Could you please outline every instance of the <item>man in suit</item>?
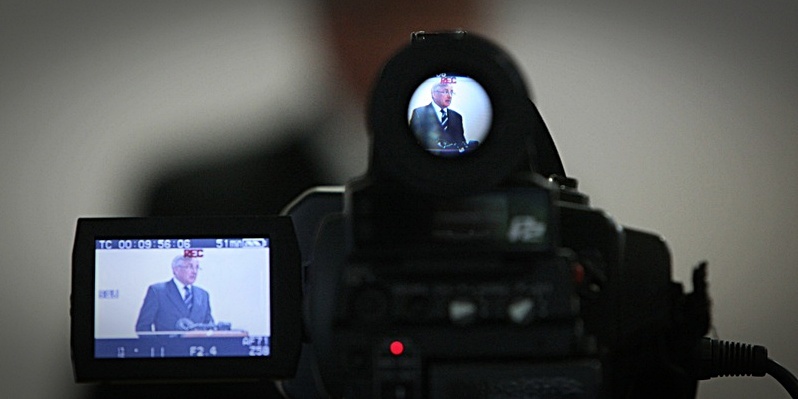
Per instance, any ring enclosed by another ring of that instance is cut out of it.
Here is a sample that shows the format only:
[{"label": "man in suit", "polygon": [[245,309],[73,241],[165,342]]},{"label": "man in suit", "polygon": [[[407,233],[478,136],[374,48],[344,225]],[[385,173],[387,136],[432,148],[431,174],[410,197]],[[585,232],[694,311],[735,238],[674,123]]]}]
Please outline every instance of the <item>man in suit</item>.
[{"label": "man in suit", "polygon": [[409,122],[412,130],[423,147],[430,150],[456,150],[463,151],[466,147],[462,118],[460,114],[449,108],[454,94],[451,84],[445,83],[440,83],[433,86],[431,93],[432,101],[429,105],[414,109]]},{"label": "man in suit", "polygon": [[174,277],[168,281],[151,285],[148,289],[136,323],[136,332],[162,331],[189,330],[193,324],[213,324],[208,292],[194,285],[199,269],[199,262],[197,258],[178,256],[172,262],[172,269]]}]

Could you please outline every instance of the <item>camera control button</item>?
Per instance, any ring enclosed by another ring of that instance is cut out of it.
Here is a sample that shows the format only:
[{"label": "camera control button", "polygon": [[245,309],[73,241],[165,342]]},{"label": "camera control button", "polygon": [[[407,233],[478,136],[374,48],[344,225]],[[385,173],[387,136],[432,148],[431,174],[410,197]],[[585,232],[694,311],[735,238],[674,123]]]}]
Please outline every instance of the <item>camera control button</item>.
[{"label": "camera control button", "polygon": [[476,320],[478,308],[476,303],[472,300],[465,298],[457,298],[449,302],[448,311],[450,321],[459,325],[471,324]]},{"label": "camera control button", "polygon": [[524,325],[528,324],[533,320],[534,316],[535,304],[534,300],[528,297],[522,297],[514,300],[509,303],[507,309],[507,314],[511,321],[517,324]]}]

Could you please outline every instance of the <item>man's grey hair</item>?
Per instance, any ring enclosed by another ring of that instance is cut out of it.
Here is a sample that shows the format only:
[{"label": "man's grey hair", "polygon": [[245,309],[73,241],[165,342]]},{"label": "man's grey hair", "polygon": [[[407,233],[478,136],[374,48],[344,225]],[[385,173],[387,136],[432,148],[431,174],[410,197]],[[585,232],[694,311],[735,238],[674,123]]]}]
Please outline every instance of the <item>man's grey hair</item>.
[{"label": "man's grey hair", "polygon": [[183,256],[184,255],[178,255],[173,259],[171,264],[173,269],[180,267],[182,263],[191,261],[191,258]]},{"label": "man's grey hair", "polygon": [[439,83],[435,85],[434,85],[431,90],[431,94],[435,95],[434,94],[438,89],[450,87],[451,85],[447,83]]}]

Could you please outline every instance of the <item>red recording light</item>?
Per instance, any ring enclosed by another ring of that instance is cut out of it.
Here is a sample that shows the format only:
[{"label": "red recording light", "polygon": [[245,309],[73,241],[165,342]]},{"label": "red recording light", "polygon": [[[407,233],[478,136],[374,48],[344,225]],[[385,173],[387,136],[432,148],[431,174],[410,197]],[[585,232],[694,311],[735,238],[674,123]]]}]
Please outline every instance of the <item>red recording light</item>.
[{"label": "red recording light", "polygon": [[392,341],[389,347],[390,353],[394,355],[395,356],[399,356],[403,354],[405,348],[403,343],[399,341]]}]

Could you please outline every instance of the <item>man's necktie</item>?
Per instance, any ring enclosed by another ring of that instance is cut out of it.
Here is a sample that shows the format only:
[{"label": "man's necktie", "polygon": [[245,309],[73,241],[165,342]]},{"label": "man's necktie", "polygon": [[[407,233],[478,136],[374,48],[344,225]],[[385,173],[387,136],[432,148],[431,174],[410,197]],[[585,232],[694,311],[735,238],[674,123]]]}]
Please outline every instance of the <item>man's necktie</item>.
[{"label": "man's necktie", "polygon": [[191,310],[193,301],[192,291],[190,287],[185,285],[184,290],[185,288],[185,293],[184,302],[186,305],[189,311]]},{"label": "man's necktie", "polygon": [[444,131],[447,131],[448,127],[448,114],[446,110],[445,109],[441,109],[442,116],[441,120],[441,124]]}]

